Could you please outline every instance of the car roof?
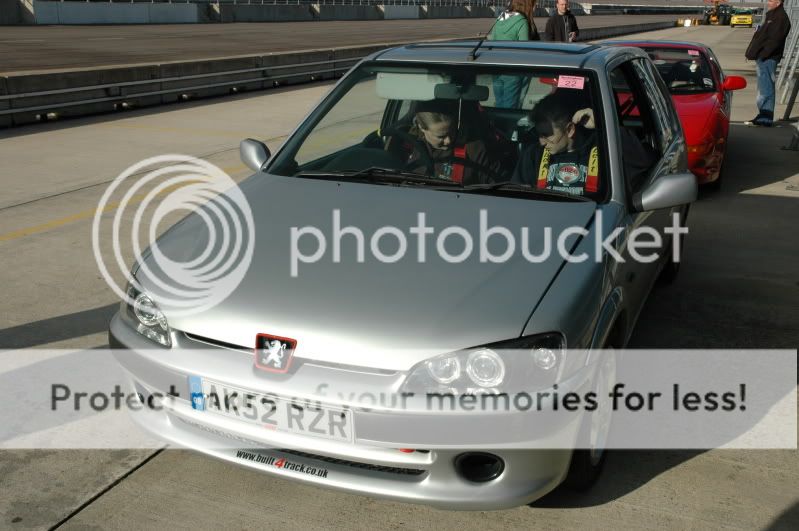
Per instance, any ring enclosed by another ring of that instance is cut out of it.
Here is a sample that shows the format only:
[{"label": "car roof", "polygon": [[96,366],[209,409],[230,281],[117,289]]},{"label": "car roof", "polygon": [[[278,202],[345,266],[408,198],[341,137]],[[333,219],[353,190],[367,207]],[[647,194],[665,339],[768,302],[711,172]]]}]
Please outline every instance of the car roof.
[{"label": "car roof", "polygon": [[656,48],[694,48],[704,50],[708,47],[704,44],[690,41],[675,41],[659,40],[655,41],[651,40],[614,40],[612,41],[604,41],[604,44],[615,46],[644,46]]},{"label": "car roof", "polygon": [[645,52],[632,48],[622,48],[618,46],[606,46],[601,44],[561,43],[533,41],[494,41],[484,40],[478,50],[476,59],[472,59],[472,51],[480,42],[479,40],[439,43],[419,43],[389,49],[374,55],[371,59],[379,61],[411,61],[434,62],[452,64],[480,65],[491,64],[533,66],[563,68],[591,68],[591,65],[605,64],[617,56],[631,54],[646,56]]}]

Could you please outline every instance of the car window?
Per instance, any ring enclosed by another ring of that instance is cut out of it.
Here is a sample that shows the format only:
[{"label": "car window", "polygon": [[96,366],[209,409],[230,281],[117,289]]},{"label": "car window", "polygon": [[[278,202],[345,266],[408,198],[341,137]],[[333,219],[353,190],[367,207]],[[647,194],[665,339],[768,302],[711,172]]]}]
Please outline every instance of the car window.
[{"label": "car window", "polygon": [[716,91],[716,85],[710,65],[704,55],[698,49],[681,48],[643,47],[656,66],[661,76],[672,94],[678,94],[712,92]]},{"label": "car window", "polygon": [[647,66],[649,63],[642,60],[634,60],[633,65],[634,71],[641,82],[643,86],[652,118],[655,124],[655,133],[658,137],[659,151],[663,154],[671,143],[675,132],[673,128],[671,106],[671,101],[664,96],[662,91],[656,80],[655,74]]},{"label": "car window", "polygon": [[716,77],[719,81],[723,82],[725,77],[719,61],[712,50],[708,48],[707,51],[709,60],[711,67],[715,73]]},{"label": "car window", "polygon": [[267,168],[270,173],[288,176],[307,176],[312,172],[351,174],[377,168],[455,182],[464,185],[512,182],[516,184],[604,200],[608,191],[606,148],[600,125],[604,123],[595,76],[578,70],[434,64],[384,63],[378,61],[363,64],[345,78],[288,140]]},{"label": "car window", "polygon": [[358,80],[342,97],[310,133],[295,154],[295,161],[299,166],[339,152],[344,149],[360,143],[369,132],[379,129],[383,115],[387,105],[387,100],[371,97],[376,91],[376,76],[372,75]]},{"label": "car window", "polygon": [[651,169],[663,154],[665,147],[664,139],[658,129],[664,125],[653,117],[660,106],[649,99],[646,93],[646,86],[633,67],[633,61],[629,61],[613,69],[609,74],[615,102],[618,121],[621,128],[620,135],[625,179],[629,191],[637,191],[645,181]]}]

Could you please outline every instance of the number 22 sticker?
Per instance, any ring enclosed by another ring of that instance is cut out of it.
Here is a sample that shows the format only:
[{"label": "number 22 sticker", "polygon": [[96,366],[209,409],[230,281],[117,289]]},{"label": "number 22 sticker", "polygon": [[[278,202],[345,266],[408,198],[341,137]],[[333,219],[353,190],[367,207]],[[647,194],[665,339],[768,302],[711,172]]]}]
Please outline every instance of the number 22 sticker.
[{"label": "number 22 sticker", "polygon": [[561,75],[558,77],[558,81],[557,88],[564,88],[582,90],[584,87],[585,78],[581,76],[575,76]]}]

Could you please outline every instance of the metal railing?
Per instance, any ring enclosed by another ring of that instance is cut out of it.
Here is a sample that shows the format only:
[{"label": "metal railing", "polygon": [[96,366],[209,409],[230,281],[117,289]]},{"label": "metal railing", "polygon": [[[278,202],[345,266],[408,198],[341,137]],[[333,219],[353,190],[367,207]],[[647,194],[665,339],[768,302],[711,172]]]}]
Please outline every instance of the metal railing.
[{"label": "metal railing", "polygon": [[776,84],[776,89],[780,94],[780,103],[784,103],[789,102],[783,119],[788,120],[797,96],[797,88],[799,88],[798,72],[797,68],[799,64],[799,0],[784,0],[783,5],[789,17],[792,26],[791,31],[786,42],[783,58],[779,65],[779,72]]},{"label": "metal railing", "polygon": [[[442,6],[448,6],[505,7],[510,0],[51,0],[60,2],[69,1],[113,3],[166,3],[185,4],[189,3],[206,4],[254,5],[359,5]],[[586,0],[587,4],[604,5],[664,7],[685,6],[705,6],[704,0]],[[557,0],[538,0],[535,7],[542,8],[554,8]],[[729,0],[732,4],[754,4],[755,0]],[[32,0],[21,0],[26,3]],[[786,4],[791,0],[785,0]],[[576,0],[576,4],[582,3]]]},{"label": "metal railing", "polygon": [[[0,95],[0,101],[9,100],[23,101],[28,98],[39,98],[43,96],[56,96],[86,93],[86,97],[78,100],[54,101],[49,103],[29,106],[12,106],[8,109],[0,111],[1,115],[48,111],[84,105],[111,102],[121,102],[140,99],[144,97],[193,92],[222,87],[240,87],[255,83],[281,83],[287,79],[308,77],[312,80],[321,79],[325,76],[337,77],[343,74],[364,57],[357,56],[312,62],[302,62],[285,65],[272,65],[252,68],[216,71],[200,74],[165,77],[144,80],[83,86],[18,94]],[[140,86],[169,84],[179,82],[183,86],[140,92],[122,93]],[[107,95],[97,96],[97,91],[104,91]],[[208,83],[207,78],[222,78]],[[282,73],[287,70],[299,70],[287,73]],[[187,80],[194,83],[184,84]],[[242,78],[242,74],[250,76]]]},{"label": "metal railing", "polygon": [[[77,1],[111,3],[144,3],[207,4],[218,5],[222,4],[229,5],[307,5],[342,6],[357,5],[376,6],[380,5],[403,6],[465,7],[492,7],[497,5],[504,6],[506,2],[502,0],[57,0],[62,2],[67,1]],[[545,0],[552,4],[556,0]]]}]

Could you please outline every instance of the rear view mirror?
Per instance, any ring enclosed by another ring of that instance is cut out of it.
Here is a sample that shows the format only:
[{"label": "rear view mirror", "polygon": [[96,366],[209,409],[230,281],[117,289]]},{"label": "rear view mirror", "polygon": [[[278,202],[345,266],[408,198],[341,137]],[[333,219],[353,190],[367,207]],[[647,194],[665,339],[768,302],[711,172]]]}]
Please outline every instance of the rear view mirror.
[{"label": "rear view mirror", "polygon": [[252,139],[246,139],[240,142],[240,157],[243,163],[254,171],[259,171],[272,155],[265,144],[259,141]]},{"label": "rear view mirror", "polygon": [[473,85],[465,86],[452,83],[442,83],[435,86],[434,94],[436,99],[453,100],[461,99],[467,101],[484,101],[488,99],[489,95],[489,91],[488,87],[480,85]]},{"label": "rear view mirror", "polygon": [[748,85],[746,79],[740,76],[727,76],[722,85],[722,89],[726,91],[731,91],[743,89]]},{"label": "rear view mirror", "polygon": [[674,207],[690,203],[696,200],[698,192],[698,187],[695,175],[690,172],[662,176],[656,179],[633,197],[633,205],[637,211],[642,212]]}]

